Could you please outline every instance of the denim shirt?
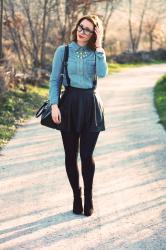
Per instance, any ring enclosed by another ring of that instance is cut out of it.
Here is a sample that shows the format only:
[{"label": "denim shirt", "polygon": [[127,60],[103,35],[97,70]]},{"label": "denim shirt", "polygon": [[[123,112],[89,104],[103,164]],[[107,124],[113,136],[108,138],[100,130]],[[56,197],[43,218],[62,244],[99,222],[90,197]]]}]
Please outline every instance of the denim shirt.
[{"label": "denim shirt", "polygon": [[[73,41],[68,44],[69,46],[69,55],[67,65],[68,74],[70,79],[70,85],[74,87],[83,88],[93,88],[93,82],[95,71],[95,53],[96,55],[96,73],[97,77],[105,77],[108,73],[108,65],[107,65],[105,52],[93,51],[86,45],[82,47]],[[64,54],[65,45],[60,45],[55,51],[52,63],[52,69],[50,77],[49,98],[50,104],[58,104],[59,88],[59,84],[60,72]],[[65,86],[67,86],[66,76],[64,74],[64,78],[62,84]]]}]

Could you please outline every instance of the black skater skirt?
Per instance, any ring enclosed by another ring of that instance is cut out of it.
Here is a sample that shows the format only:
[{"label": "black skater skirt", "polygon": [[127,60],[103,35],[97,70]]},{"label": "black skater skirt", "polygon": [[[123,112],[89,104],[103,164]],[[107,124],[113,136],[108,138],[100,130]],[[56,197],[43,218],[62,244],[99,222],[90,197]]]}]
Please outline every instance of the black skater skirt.
[{"label": "black skater skirt", "polygon": [[62,131],[71,132],[80,132],[85,131],[94,132],[105,131],[104,110],[103,103],[97,90],[93,88],[87,89],[80,88],[68,86],[69,87],[65,87],[65,89],[62,95],[59,103],[59,107],[61,114],[61,123],[57,125],[57,129]]}]

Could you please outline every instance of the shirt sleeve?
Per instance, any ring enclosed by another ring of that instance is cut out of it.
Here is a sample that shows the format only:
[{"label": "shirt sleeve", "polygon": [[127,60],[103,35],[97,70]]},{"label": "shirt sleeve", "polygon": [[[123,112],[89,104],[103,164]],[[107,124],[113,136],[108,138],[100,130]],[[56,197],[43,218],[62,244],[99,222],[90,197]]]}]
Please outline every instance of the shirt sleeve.
[{"label": "shirt sleeve", "polygon": [[63,60],[64,52],[64,45],[60,45],[56,50],[53,57],[52,65],[52,69],[50,77],[49,86],[49,96],[50,104],[58,104],[59,93],[60,79],[60,74]]},{"label": "shirt sleeve", "polygon": [[107,66],[105,51],[103,50],[102,52],[98,51],[95,51],[96,55],[96,73],[98,77],[106,77],[104,76],[108,75],[108,64]]}]

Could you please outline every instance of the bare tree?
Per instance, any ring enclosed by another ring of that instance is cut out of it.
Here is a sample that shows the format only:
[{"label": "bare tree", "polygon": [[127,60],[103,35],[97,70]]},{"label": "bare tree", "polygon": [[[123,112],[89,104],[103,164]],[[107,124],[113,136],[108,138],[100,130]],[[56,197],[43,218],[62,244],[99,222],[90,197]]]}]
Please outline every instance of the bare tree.
[{"label": "bare tree", "polygon": [[2,33],[3,19],[3,0],[1,0],[0,3],[0,59],[4,58],[3,57],[2,44]]},{"label": "bare tree", "polygon": [[40,63],[41,67],[44,67],[45,65],[45,60],[46,46],[46,42],[48,38],[48,34],[51,26],[50,27],[51,19],[51,11],[57,12],[57,1],[48,0],[44,0],[44,2],[40,0],[39,2],[40,4],[40,8],[42,11],[41,28],[41,44],[40,59]]},{"label": "bare tree", "polygon": [[129,29],[129,33],[132,49],[133,52],[137,51],[140,41],[142,33],[143,27],[143,23],[144,19],[147,9],[148,5],[150,2],[150,0],[144,0],[143,5],[141,3],[142,8],[140,12],[140,17],[137,17],[138,21],[137,19],[138,24],[138,28],[136,27],[136,23],[132,21],[133,13],[133,0],[128,0],[129,6],[129,12],[128,21]]},{"label": "bare tree", "polygon": [[[5,23],[9,33],[12,40],[20,62],[23,68],[27,69],[28,65],[32,65],[33,67],[44,66],[45,62],[45,48],[51,24],[51,19],[50,14],[53,9],[56,5],[56,1],[52,0],[41,0],[34,2],[27,0],[23,0],[17,3],[17,12],[15,5],[12,0],[7,0],[7,3],[5,7],[6,14],[5,17]],[[19,17],[21,17],[20,21],[18,22]]]},{"label": "bare tree", "polygon": [[19,67],[23,72],[30,68],[42,67],[46,67],[48,62],[48,53],[62,43],[68,43],[71,39],[71,34],[77,20],[83,15],[90,13],[95,13],[97,6],[102,5],[101,13],[103,14],[104,34],[103,45],[105,42],[106,30],[107,30],[110,19],[113,12],[121,0],[74,0],[25,0],[5,0],[5,36],[12,41],[11,51],[17,55],[19,63]]},{"label": "bare tree", "polygon": [[153,50],[153,46],[156,39],[156,37],[158,41],[158,36],[160,33],[160,25],[166,18],[166,2],[161,0],[154,0],[156,1],[151,1],[151,6],[150,4],[149,9],[146,17],[144,23],[144,29],[145,37],[147,37],[149,41],[149,49],[150,51]]},{"label": "bare tree", "polygon": [[27,65],[26,54],[25,50],[24,49],[23,41],[21,37],[20,28],[23,24],[24,25],[22,22],[21,16],[17,15],[15,10],[15,6],[13,3],[13,1],[9,0],[8,3],[10,7],[10,18],[8,18],[8,14],[6,9],[6,5],[4,8],[5,14],[5,21],[4,23],[8,28],[10,34],[10,38],[11,38],[13,42],[13,46],[17,54],[20,66],[20,69],[24,72]]},{"label": "bare tree", "polygon": [[[105,47],[106,39],[106,34],[110,20],[114,11],[119,5],[121,1],[122,0],[108,0],[106,1],[105,2],[105,6],[103,16],[104,16],[103,21],[104,30],[103,31],[103,47]],[[100,0],[99,2],[101,2]]]},{"label": "bare tree", "polygon": [[144,27],[145,36],[147,36],[149,41],[149,50],[152,51],[153,49],[153,45],[155,41],[156,33],[158,26],[158,19],[160,18],[156,17],[151,17],[151,18],[146,20]]}]

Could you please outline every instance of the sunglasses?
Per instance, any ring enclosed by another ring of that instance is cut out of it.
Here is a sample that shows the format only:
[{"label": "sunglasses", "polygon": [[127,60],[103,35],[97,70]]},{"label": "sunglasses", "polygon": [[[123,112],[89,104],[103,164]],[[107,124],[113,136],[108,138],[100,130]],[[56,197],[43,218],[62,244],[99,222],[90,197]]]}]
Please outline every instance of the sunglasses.
[{"label": "sunglasses", "polygon": [[89,28],[84,28],[82,24],[79,24],[77,28],[77,29],[80,33],[82,30],[85,35],[89,35],[94,33],[95,32],[88,29]]}]

